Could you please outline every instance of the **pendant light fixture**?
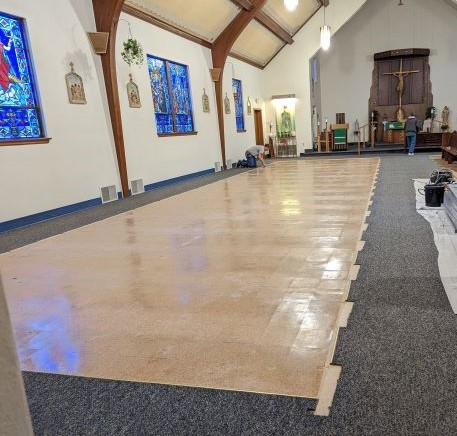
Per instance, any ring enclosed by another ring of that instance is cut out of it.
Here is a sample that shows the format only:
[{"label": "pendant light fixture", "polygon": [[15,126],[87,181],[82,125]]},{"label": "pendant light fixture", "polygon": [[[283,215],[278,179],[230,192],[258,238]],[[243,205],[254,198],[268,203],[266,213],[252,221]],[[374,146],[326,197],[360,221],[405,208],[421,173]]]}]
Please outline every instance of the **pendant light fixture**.
[{"label": "pendant light fixture", "polygon": [[298,7],[299,0],[284,0],[284,5],[288,11],[292,12],[293,11]]},{"label": "pendant light fixture", "polygon": [[330,26],[326,25],[325,12],[326,7],[324,3],[324,23],[322,27],[320,29],[320,42],[321,48],[325,51],[327,51],[330,47],[330,43],[331,35]]}]

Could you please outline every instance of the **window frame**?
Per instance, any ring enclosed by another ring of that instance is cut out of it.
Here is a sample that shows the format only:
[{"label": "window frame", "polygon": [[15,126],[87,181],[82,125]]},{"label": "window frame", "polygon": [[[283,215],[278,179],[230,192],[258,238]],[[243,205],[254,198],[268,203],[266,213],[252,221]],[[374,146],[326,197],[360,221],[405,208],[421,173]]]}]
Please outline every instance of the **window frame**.
[{"label": "window frame", "polygon": [[[168,96],[170,104],[170,112],[166,115],[171,115],[172,119],[173,132],[158,133],[157,115],[154,106],[154,112],[156,123],[156,132],[158,137],[183,136],[187,136],[196,135],[197,133],[195,126],[195,121],[190,81],[189,66],[185,64],[150,54],[147,54],[147,59],[150,58],[159,60],[164,62],[166,76]],[[176,115],[178,115],[173,106],[173,91],[171,74],[170,69],[170,64],[184,67],[186,72],[187,87],[188,99],[190,104],[189,107],[189,115],[192,125],[192,131],[188,132],[178,132],[177,129]],[[151,72],[148,64],[148,75],[152,93],[154,99],[153,86],[150,76]]]},{"label": "window frame", "polygon": [[35,106],[1,106],[5,111],[9,107],[16,110],[27,109],[31,109],[35,110],[38,124],[40,131],[40,136],[34,137],[21,137],[0,139],[0,146],[8,146],[32,144],[38,144],[49,143],[51,138],[47,137],[39,89],[33,56],[31,48],[31,43],[26,19],[18,16],[0,11],[0,16],[12,19],[19,23],[23,44],[22,48],[26,58],[30,82],[30,86],[34,95]]},{"label": "window frame", "polygon": [[[242,82],[240,79],[232,78],[232,87],[236,87],[237,91],[237,97],[234,103],[235,121],[236,129],[238,133],[242,133],[246,132],[246,126],[244,112],[243,99]],[[237,106],[239,105],[241,111],[241,115],[239,117],[237,114]],[[238,119],[241,119],[242,123],[242,127],[240,130],[238,127]],[[235,85],[235,83],[239,84],[239,87]]]}]

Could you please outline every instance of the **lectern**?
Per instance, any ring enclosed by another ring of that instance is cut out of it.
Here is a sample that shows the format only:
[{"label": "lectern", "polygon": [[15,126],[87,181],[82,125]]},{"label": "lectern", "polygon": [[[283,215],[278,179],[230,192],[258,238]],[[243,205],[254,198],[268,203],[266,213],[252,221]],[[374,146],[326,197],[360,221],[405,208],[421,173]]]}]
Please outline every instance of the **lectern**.
[{"label": "lectern", "polygon": [[331,134],[331,145],[332,151],[346,151],[348,148],[348,142],[347,137],[348,137],[347,133],[349,126],[348,124],[330,124]]}]

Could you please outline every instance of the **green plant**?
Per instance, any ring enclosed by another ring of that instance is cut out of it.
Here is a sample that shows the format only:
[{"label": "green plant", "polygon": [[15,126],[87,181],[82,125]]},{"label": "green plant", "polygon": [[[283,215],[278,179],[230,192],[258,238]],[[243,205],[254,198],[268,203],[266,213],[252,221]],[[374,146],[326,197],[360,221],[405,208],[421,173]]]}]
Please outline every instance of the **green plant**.
[{"label": "green plant", "polygon": [[123,49],[121,55],[124,61],[130,66],[133,64],[138,65],[142,65],[144,60],[143,51],[141,44],[135,39],[130,36],[127,41],[123,42]]}]

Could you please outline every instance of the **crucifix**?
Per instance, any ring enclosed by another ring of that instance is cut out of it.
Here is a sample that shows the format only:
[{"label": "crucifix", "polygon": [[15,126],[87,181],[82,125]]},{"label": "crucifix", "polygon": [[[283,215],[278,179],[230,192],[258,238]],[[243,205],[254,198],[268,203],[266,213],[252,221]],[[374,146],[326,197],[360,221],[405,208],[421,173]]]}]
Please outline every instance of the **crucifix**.
[{"label": "crucifix", "polygon": [[[397,111],[397,119],[398,121],[402,121],[404,118],[404,112],[402,108],[402,96],[404,89],[404,77],[405,77],[410,74],[419,72],[419,70],[417,70],[403,71],[403,59],[401,59],[400,62],[400,71],[395,72],[391,73],[384,73],[384,75],[392,75],[398,78],[399,80],[398,85],[396,89],[399,94],[399,107]],[[399,119],[399,118],[403,118],[403,119]]]}]

